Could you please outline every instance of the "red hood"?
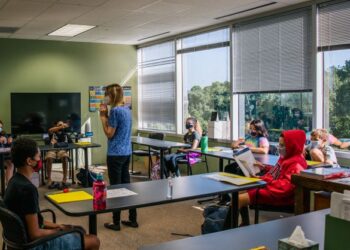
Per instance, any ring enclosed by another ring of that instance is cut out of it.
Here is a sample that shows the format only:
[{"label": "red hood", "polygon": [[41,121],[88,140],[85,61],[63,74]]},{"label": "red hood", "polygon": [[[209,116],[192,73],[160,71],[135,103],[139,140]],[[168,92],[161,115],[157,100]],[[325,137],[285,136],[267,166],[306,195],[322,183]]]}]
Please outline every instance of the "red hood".
[{"label": "red hood", "polygon": [[306,135],[304,131],[302,130],[287,130],[282,132],[283,136],[284,136],[284,140],[286,147],[286,154],[285,159],[292,157],[296,155],[300,155],[303,153],[304,147],[306,140]]}]

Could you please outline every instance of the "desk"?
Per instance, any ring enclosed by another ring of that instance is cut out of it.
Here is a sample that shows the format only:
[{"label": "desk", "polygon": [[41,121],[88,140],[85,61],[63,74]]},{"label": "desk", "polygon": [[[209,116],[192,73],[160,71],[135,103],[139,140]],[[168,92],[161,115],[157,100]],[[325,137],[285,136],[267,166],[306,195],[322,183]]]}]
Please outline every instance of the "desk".
[{"label": "desk", "polygon": [[[190,151],[207,155],[208,156],[219,158],[219,172],[223,172],[224,169],[223,162],[224,159],[229,160],[234,160],[233,154],[233,150],[229,148],[223,147],[219,147],[217,148],[222,150],[218,151],[214,150],[213,151],[209,151],[205,153],[202,153],[200,149],[192,150]],[[261,154],[253,153],[255,159],[265,165],[269,165],[274,166],[277,162],[279,158],[279,156],[266,154]]]},{"label": "desk", "polygon": [[278,240],[290,236],[292,232],[297,225],[300,225],[304,231],[307,238],[319,243],[319,249],[322,250],[324,247],[325,215],[329,213],[329,209],[319,211],[297,216],[277,220],[245,227],[204,235],[178,240],[168,242],[151,246],[145,246],[138,249],[143,250],[177,250],[179,249],[194,250],[231,249],[238,250],[248,249],[263,245],[267,247],[271,250],[278,250]]},{"label": "desk", "polygon": [[[177,178],[174,178],[173,196],[172,200],[167,198],[168,179],[115,185],[108,187],[108,189],[125,188],[137,193],[137,195],[107,199],[107,204],[106,209],[95,211],[93,209],[92,200],[58,204],[51,200],[48,196],[49,193],[45,195],[46,199],[65,214],[69,216],[89,216],[89,232],[92,234],[97,234],[96,223],[97,225],[97,214],[111,212],[117,210],[123,210],[133,208],[138,208],[163,204],[182,201],[200,198],[219,194],[232,193],[232,197],[231,206],[232,204],[231,224],[234,228],[238,226],[238,192],[250,189],[263,187],[267,184],[262,181],[241,186],[236,186],[213,180],[206,177],[206,175],[195,175]],[[88,193],[92,193],[92,188],[82,189]]]},{"label": "desk", "polygon": [[[68,146],[69,147],[54,147],[51,145],[47,145],[41,146],[39,147],[42,152],[53,151],[66,150],[70,151],[74,150],[83,149],[84,153],[84,158],[85,170],[88,171],[88,154],[87,150],[90,148],[102,147],[100,146],[102,145],[94,143],[84,144],[69,143]],[[85,177],[87,178],[86,182],[88,185],[88,175]],[[42,178],[44,177],[42,171]],[[74,176],[72,180],[74,183]]]},{"label": "desk", "polygon": [[152,139],[144,137],[132,136],[131,141],[133,145],[136,144],[150,147],[161,150],[160,151],[160,175],[161,179],[163,179],[164,167],[164,152],[165,150],[169,150],[173,148],[187,148],[192,146],[188,144],[162,140]]},{"label": "desk", "polygon": [[10,154],[11,148],[0,148],[0,165],[1,183],[1,196],[3,197],[5,193],[5,176],[4,165],[4,161],[5,155],[9,155]]},{"label": "desk", "polygon": [[343,193],[344,190],[350,190],[350,185],[339,183],[334,182],[327,180],[319,180],[299,175],[292,175],[292,183],[296,186],[295,193],[295,214],[300,214],[310,212],[310,191],[318,191],[339,192]]}]

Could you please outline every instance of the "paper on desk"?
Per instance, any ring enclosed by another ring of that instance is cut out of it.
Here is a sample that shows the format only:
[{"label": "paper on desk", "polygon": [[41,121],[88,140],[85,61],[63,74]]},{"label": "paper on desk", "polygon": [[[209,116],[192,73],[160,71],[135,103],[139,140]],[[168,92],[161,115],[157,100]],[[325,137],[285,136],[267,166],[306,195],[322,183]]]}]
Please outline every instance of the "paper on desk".
[{"label": "paper on desk", "polygon": [[138,194],[125,188],[119,188],[117,189],[111,189],[107,190],[107,198],[115,198],[129,196],[136,195]]},{"label": "paper on desk", "polygon": [[331,197],[331,213],[330,211],[331,216],[342,219],[350,221],[350,192],[348,191],[344,191],[344,194],[336,192],[332,192]]}]

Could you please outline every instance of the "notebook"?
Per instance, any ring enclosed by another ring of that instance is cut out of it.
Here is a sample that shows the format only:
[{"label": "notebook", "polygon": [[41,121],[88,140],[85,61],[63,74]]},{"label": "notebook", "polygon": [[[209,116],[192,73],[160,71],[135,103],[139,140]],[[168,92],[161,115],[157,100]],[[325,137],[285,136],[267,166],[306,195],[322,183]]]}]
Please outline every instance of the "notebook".
[{"label": "notebook", "polygon": [[208,178],[228,183],[235,185],[239,185],[237,186],[248,184],[259,181],[261,180],[259,178],[255,178],[245,177],[233,174],[221,172],[220,173],[216,173],[207,175],[204,175]]},{"label": "notebook", "polygon": [[90,194],[84,191],[71,191],[73,192],[62,193],[52,194],[48,195],[49,198],[58,204],[63,203],[73,202],[87,200],[92,200],[93,198],[94,197]]}]

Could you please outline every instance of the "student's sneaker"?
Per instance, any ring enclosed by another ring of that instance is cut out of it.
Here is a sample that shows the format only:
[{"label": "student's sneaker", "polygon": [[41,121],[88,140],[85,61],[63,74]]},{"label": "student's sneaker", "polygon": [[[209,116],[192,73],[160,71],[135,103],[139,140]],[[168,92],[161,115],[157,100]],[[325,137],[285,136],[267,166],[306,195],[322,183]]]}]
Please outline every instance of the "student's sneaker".
[{"label": "student's sneaker", "polygon": [[135,221],[121,221],[122,224],[129,227],[138,228],[138,223]]},{"label": "student's sneaker", "polygon": [[120,229],[120,224],[108,223],[104,223],[104,227],[108,229],[110,229],[116,231],[120,231],[121,227]]}]

